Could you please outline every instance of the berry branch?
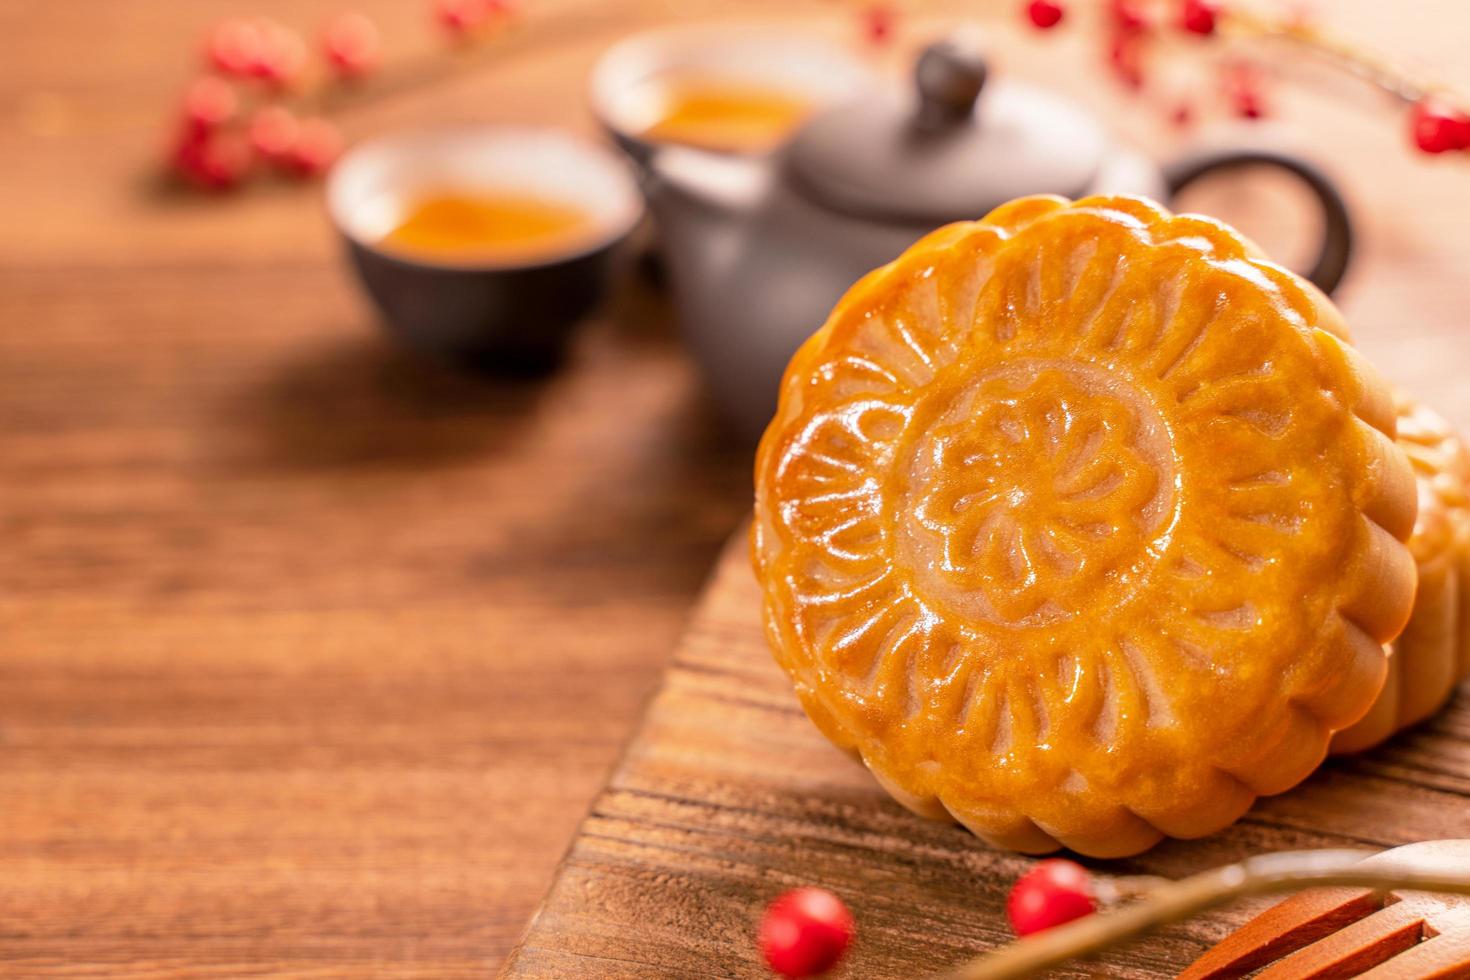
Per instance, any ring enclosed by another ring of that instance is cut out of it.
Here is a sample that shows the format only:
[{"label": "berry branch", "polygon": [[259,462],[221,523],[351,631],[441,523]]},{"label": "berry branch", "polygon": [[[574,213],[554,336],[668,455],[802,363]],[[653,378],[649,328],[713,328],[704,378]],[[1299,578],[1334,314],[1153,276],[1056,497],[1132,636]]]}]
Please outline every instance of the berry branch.
[{"label": "berry branch", "polygon": [[[197,188],[219,191],[234,189],[250,177],[268,170],[294,178],[317,177],[328,169],[344,147],[343,136],[326,114],[363,90],[367,80],[382,73],[381,36],[376,23],[359,12],[343,12],[323,23],[316,39],[317,71],[312,74],[313,53],[302,34],[270,18],[231,18],[217,24],[206,37],[203,52],[207,73],[196,79],[186,91],[169,158],[173,174]],[[462,50],[499,34],[517,17],[511,0],[434,0],[431,10],[443,33]],[[395,65],[397,88],[438,79],[453,64],[436,54]],[[379,80],[374,90],[379,94],[391,89]]]},{"label": "berry branch", "polygon": [[[301,33],[269,18],[230,18],[216,25],[206,36],[203,53],[206,70],[185,92],[166,158],[171,174],[193,187],[218,191],[233,189],[266,172],[304,180],[323,174],[344,148],[344,138],[331,117],[355,103],[431,85],[480,64],[475,52],[506,47],[482,42],[505,39],[523,21],[547,25],[559,19],[540,11],[534,19],[525,17],[515,0],[430,0],[430,12],[446,45],[385,65],[378,26],[361,12],[342,12],[321,25],[311,45]],[[1470,153],[1470,100],[1413,75],[1335,35],[1300,14],[1267,13],[1245,6],[1245,0],[989,0],[990,11],[1019,3],[1023,20],[1039,31],[1054,31],[1089,19],[1101,27],[1105,69],[1130,93],[1149,94],[1153,62],[1168,49],[1214,42],[1229,42],[1218,64],[1218,90],[1229,113],[1251,121],[1271,114],[1266,72],[1260,64],[1235,52],[1261,45],[1284,44],[1351,77],[1362,80],[1406,107],[1407,127],[1413,144],[1427,154]],[[861,0],[857,10],[858,31],[874,47],[893,43],[903,26],[898,0]],[[605,17],[581,9],[560,18],[557,28],[577,33],[647,20],[646,14],[610,8]],[[1189,126],[1201,116],[1201,99],[1185,96],[1160,103],[1174,125]],[[977,0],[911,0],[919,8],[957,6],[972,13]]]},{"label": "berry branch", "polygon": [[[1461,870],[1431,866],[1408,858],[1363,862],[1368,853],[1355,850],[1317,850],[1267,853],[1178,880],[1140,879],[1119,881],[1106,903],[1115,906],[1099,916],[1085,906],[1102,890],[1081,867],[1065,860],[1044,861],[1016,883],[1015,890],[1043,891],[1033,877],[1046,878],[1045,889],[1035,904],[1040,908],[1038,928],[1029,930],[1030,938],[983,955],[951,970],[925,980],[1008,980],[1031,977],[1076,958],[1100,952],[1165,926],[1240,899],[1320,887],[1349,887],[1470,895],[1470,881]],[[1013,890],[1010,906],[1013,911],[1018,901]],[[1040,873],[1049,865],[1064,869]],[[1016,922],[1018,935],[1028,935]]]},{"label": "berry branch", "polygon": [[[1174,0],[1171,9],[1139,0],[1103,0],[1104,16],[1110,31],[1109,61],[1115,74],[1129,89],[1144,88],[1147,47],[1161,39],[1160,25],[1172,23],[1179,33],[1202,39],[1222,38],[1238,42],[1281,41],[1373,86],[1409,106],[1410,131],[1416,147],[1429,154],[1470,150],[1470,111],[1466,111],[1467,100],[1410,75],[1403,70],[1333,34],[1302,14],[1268,14],[1222,0]],[[1222,88],[1236,115],[1255,120],[1267,114],[1262,81],[1264,73],[1248,61],[1230,60],[1222,68]],[[1050,30],[1062,22],[1067,11],[1059,0],[1032,0],[1024,6],[1027,18],[1037,29]]]},{"label": "berry branch", "polygon": [[[1149,66],[1164,47],[1203,42],[1229,42],[1233,51],[1280,42],[1347,75],[1366,82],[1408,107],[1408,129],[1414,146],[1428,154],[1470,150],[1470,99],[1413,75],[1387,60],[1335,35],[1301,13],[1266,12],[1232,0],[1018,0],[1023,20],[1040,32],[1073,25],[1084,14],[1093,15],[1103,34],[1105,63],[1111,75],[1127,90],[1141,94],[1149,88]],[[1256,62],[1232,54],[1220,63],[1219,89],[1232,115],[1255,121],[1271,114],[1265,84],[1267,73]],[[870,42],[885,43],[896,34],[897,9],[892,0],[879,0],[864,7],[862,16]],[[1199,115],[1195,100],[1173,102],[1167,108],[1172,121],[1182,126],[1194,122]]]}]

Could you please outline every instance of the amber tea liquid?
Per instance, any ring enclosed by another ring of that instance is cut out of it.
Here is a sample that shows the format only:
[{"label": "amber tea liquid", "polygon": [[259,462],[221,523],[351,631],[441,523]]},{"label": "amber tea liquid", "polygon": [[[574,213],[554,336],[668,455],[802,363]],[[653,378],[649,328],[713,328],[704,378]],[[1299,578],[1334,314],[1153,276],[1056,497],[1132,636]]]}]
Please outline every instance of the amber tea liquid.
[{"label": "amber tea liquid", "polygon": [[674,143],[723,152],[763,152],[773,149],[786,139],[814,108],[808,100],[783,89],[751,83],[694,78],[676,78],[668,82],[660,117],[641,134],[651,141]]},{"label": "amber tea liquid", "polygon": [[518,191],[468,191],[448,190],[425,195],[413,201],[399,224],[379,241],[382,247],[402,254],[449,262],[509,262],[541,260],[577,250],[595,238],[597,229],[590,214],[574,206]]}]

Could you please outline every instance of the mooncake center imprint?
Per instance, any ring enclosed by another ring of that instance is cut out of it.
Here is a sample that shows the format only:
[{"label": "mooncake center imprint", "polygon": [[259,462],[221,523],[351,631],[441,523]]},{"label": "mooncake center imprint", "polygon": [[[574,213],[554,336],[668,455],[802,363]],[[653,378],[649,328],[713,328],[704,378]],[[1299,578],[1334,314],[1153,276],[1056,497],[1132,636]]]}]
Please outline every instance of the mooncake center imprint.
[{"label": "mooncake center imprint", "polygon": [[1167,546],[1177,504],[1175,467],[1165,424],[1146,394],[1133,384],[1086,364],[1023,358],[970,374],[961,365],[950,369],[948,379],[937,379],[918,408],[907,464],[897,468],[899,562],[914,569],[920,595],[961,622],[1002,627],[1044,627],[1077,615],[1101,601],[1119,605],[1130,601]]}]

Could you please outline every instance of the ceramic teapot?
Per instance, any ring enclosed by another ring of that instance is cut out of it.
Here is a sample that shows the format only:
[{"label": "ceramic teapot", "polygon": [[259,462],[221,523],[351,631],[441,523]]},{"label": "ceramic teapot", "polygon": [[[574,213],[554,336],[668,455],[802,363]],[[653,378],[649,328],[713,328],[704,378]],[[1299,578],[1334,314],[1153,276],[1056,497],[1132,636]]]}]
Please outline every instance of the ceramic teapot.
[{"label": "ceramic teapot", "polygon": [[1137,151],[1113,141],[1089,112],[1049,92],[1011,80],[988,80],[985,59],[971,44],[953,38],[928,46],[915,65],[915,93],[872,92],[819,113],[776,153],[758,157],[726,155],[676,146],[660,148],[646,159],[645,190],[659,231],[678,316],[715,401],[743,435],[755,438],[774,412],[779,378],[792,353],[821,323],[845,290],[867,272],[891,260],[926,232],[951,221],[978,218],[1005,201],[1028,194],[1054,193],[1073,198],[1101,192],[1142,194],[1166,201],[1196,178],[1221,169],[1259,165],[1283,168],[1306,184],[1321,206],[1323,237],[1310,278],[1329,293],[1342,277],[1350,254],[1351,230],[1344,202],[1330,181],[1309,163],[1281,153],[1249,149],[1210,152],[1161,167]]}]

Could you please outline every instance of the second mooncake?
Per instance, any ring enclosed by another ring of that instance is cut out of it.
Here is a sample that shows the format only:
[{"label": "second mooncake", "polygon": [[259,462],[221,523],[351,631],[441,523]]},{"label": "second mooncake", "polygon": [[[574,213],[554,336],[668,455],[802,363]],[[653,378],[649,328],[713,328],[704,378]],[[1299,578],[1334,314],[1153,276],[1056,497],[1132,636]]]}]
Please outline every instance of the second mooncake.
[{"label": "second mooncake", "polygon": [[1427,719],[1446,703],[1458,683],[1470,672],[1470,453],[1448,422],[1433,410],[1400,392],[1396,399],[1399,413],[1397,442],[1412,462],[1418,491],[1418,516],[1408,545],[1417,565],[1418,581],[1412,613],[1402,633],[1390,646],[1386,684],[1372,708],[1360,721],[1335,736],[1330,750],[1335,753],[1350,753],[1372,747],[1397,732]]},{"label": "second mooncake", "polygon": [[952,816],[997,845],[1038,853],[1063,845],[1098,857],[1136,853],[1164,836],[1196,837],[1232,823],[1256,797],[1290,788],[1320,763],[1333,732],[1354,723],[1371,705],[1385,678],[1384,644],[1401,630],[1413,599],[1415,567],[1404,543],[1414,522],[1414,477],[1394,441],[1391,394],[1346,342],[1338,313],[1322,295],[1215,220],[1169,213],[1139,198],[1035,198],[1013,201],[984,219],[940,229],[855,285],[792,360],[757,459],[753,551],[771,643],[810,717],[836,743],[857,753],[894,797],[928,816]]}]

